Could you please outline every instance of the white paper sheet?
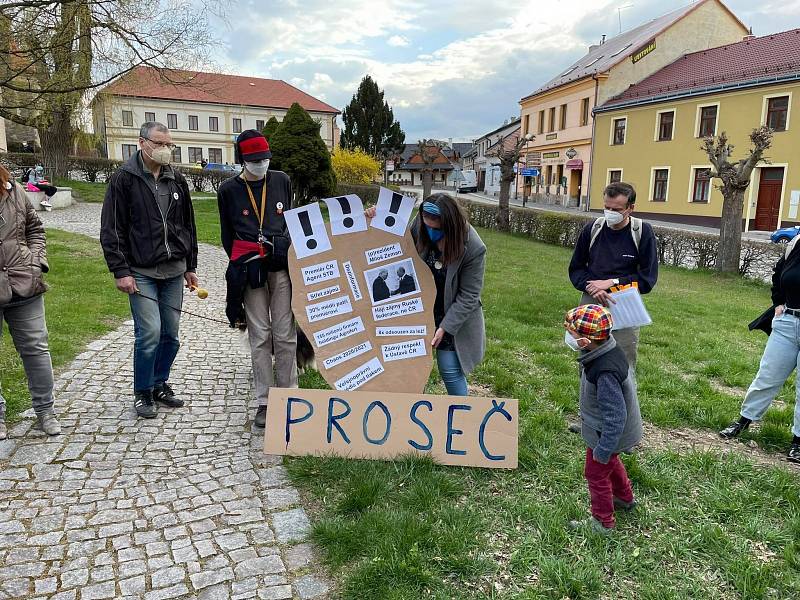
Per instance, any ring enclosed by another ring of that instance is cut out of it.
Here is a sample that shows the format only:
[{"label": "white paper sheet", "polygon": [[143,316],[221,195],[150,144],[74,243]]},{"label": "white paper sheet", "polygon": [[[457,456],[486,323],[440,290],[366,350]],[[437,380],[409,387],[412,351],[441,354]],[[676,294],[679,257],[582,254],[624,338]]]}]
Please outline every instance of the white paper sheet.
[{"label": "white paper sheet", "polygon": [[307,293],[307,299],[312,302],[333,295],[338,294],[341,290],[339,285],[335,285],[330,287],[325,288],[315,291]]},{"label": "white paper sheet", "polygon": [[335,260],[329,261],[309,266],[301,269],[303,280],[305,285],[313,285],[340,278],[339,263]]},{"label": "white paper sheet", "polygon": [[314,337],[318,347],[321,347],[338,341],[364,331],[365,329],[361,317],[356,317],[349,320],[332,326],[314,333]]},{"label": "white paper sheet", "polygon": [[363,297],[351,262],[349,261],[343,263],[344,272],[355,301],[360,301]]},{"label": "white paper sheet", "polygon": [[326,231],[319,203],[314,203],[309,205],[286,211],[284,215],[294,250],[297,258],[301,259],[331,250],[331,244]]},{"label": "white paper sheet", "polygon": [[345,196],[328,198],[323,200],[327,205],[330,218],[331,229],[332,235],[336,236],[365,231],[367,230],[367,225],[362,201],[356,194],[350,194]]},{"label": "white paper sheet", "polygon": [[403,336],[423,336],[427,335],[427,327],[424,325],[419,325],[417,326],[406,326],[384,327],[376,327],[376,336],[380,337]]},{"label": "white paper sheet", "polygon": [[335,383],[335,388],[339,390],[346,390],[351,391],[356,389],[385,371],[377,356],[361,366],[343,377]]},{"label": "white paper sheet", "polygon": [[379,321],[404,316],[411,314],[423,312],[423,306],[422,299],[418,297],[399,302],[388,304],[379,305],[372,308],[374,320]]},{"label": "white paper sheet", "polygon": [[403,252],[402,248],[399,243],[395,243],[372,249],[365,251],[365,255],[367,260],[368,265],[376,264],[377,263],[402,256]]},{"label": "white paper sheet", "polygon": [[403,195],[386,188],[381,187],[379,194],[378,201],[376,205],[376,214],[370,223],[370,227],[386,231],[395,235],[403,236],[406,230],[411,214],[416,203],[415,198]]},{"label": "white paper sheet", "polygon": [[370,341],[365,341],[336,355],[330,357],[324,360],[323,364],[326,369],[330,369],[337,365],[345,362],[372,350],[372,345]]},{"label": "white paper sheet", "polygon": [[616,303],[608,306],[613,318],[613,330],[623,329],[648,325],[653,323],[645,307],[638,289],[632,287],[610,294]]},{"label": "white paper sheet", "polygon": [[404,360],[427,355],[426,343],[424,339],[416,339],[418,340],[406,341],[382,346],[382,354],[385,362],[400,360]]},{"label": "white paper sheet", "polygon": [[351,313],[353,311],[349,295],[323,301],[318,303],[305,306],[308,319],[311,323],[342,315]]}]

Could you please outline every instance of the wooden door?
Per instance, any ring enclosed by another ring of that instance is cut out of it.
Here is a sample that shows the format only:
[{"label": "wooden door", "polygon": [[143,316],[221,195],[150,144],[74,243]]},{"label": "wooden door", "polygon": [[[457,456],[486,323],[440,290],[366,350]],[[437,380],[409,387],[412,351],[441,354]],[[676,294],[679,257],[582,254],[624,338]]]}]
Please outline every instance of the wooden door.
[{"label": "wooden door", "polygon": [[783,183],[783,167],[771,167],[769,168],[761,168],[759,189],[758,196],[755,219],[755,229],[762,231],[771,231],[777,228],[781,201],[781,195]]}]

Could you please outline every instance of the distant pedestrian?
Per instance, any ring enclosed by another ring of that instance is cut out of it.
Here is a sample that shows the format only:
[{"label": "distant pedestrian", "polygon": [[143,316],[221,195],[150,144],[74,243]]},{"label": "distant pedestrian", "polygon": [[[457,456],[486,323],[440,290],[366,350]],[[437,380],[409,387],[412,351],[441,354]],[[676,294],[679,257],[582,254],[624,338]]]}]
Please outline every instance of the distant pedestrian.
[{"label": "distant pedestrian", "polygon": [[[43,295],[47,288],[42,275],[49,270],[46,252],[46,238],[44,228],[23,187],[15,182],[7,169],[0,165],[0,336],[4,320],[24,367],[33,408],[37,417],[36,426],[49,435],[57,435],[62,431],[53,411],[53,374],[46,322]],[[0,439],[5,439],[7,435],[5,416],[6,402],[0,392]]]},{"label": "distant pedestrian", "polygon": [[44,169],[42,165],[38,164],[34,167],[26,170],[23,176],[26,191],[35,192],[39,191],[45,193],[45,198],[40,201],[40,205],[47,209],[53,208],[50,200],[57,192],[57,188],[49,184],[44,175]]},{"label": "distant pedestrian", "polygon": [[589,489],[592,517],[582,521],[573,521],[569,524],[575,528],[586,526],[597,532],[606,533],[615,526],[614,509],[631,510],[635,505],[633,491],[624,466],[617,455],[621,452],[629,451],[642,439],[642,422],[638,403],[635,379],[624,355],[611,333],[613,323],[610,311],[601,305],[588,304],[569,310],[564,321],[566,345],[580,353],[577,360],[581,364],[580,399],[581,431],[587,447],[584,472]]},{"label": "distant pedestrian", "polygon": [[[788,245],[783,256],[778,260],[773,273],[771,294],[773,306],[759,319],[761,323],[751,325],[765,330],[769,337],[761,359],[759,369],[745,396],[740,412],[740,417],[720,432],[720,436],[728,439],[737,437],[750,426],[751,422],[760,420],[800,361],[800,253],[798,249],[800,237],[795,237]],[[787,456],[789,462],[800,463],[800,377],[796,382],[796,396],[792,431],[793,437]],[[771,325],[767,319],[772,316]]]},{"label": "distant pedestrian", "polygon": [[109,269],[113,273],[117,289],[128,294],[134,323],[134,405],[138,415],[144,418],[154,418],[157,414],[156,402],[172,407],[183,407],[184,401],[176,396],[168,381],[173,363],[179,349],[179,322],[183,299],[183,287],[196,288],[199,282],[196,274],[198,247],[193,209],[188,185],[183,175],[170,166],[174,147],[168,127],[156,122],[145,122],[140,129],[139,150],[112,175],[104,200],[101,221],[101,243]]},{"label": "distant pedestrian", "polygon": [[[587,224],[580,233],[569,267],[569,276],[574,287],[583,293],[580,304],[594,303],[608,306],[614,302],[611,296],[611,288],[635,285],[640,294],[648,294],[656,285],[658,274],[658,260],[656,239],[650,224],[631,216],[635,208],[636,192],[630,184],[620,182],[608,185],[604,191],[604,216]],[[623,350],[632,369],[636,371],[639,335],[639,327],[615,330],[614,335],[618,345]]]}]

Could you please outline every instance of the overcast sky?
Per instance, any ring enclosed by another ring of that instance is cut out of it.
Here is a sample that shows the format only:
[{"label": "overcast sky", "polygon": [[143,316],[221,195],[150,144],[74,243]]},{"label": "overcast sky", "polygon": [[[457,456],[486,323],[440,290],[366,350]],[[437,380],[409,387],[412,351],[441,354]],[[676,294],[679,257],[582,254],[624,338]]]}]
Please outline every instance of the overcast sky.
[{"label": "overcast sky", "polygon": [[[223,44],[218,63],[228,73],[282,79],[340,109],[347,105],[364,75],[370,74],[384,91],[410,143],[422,137],[470,139],[499,126],[505,119],[519,114],[518,101],[583,55],[603,35],[618,35],[620,15],[624,31],[686,4],[680,1],[636,0],[577,0],[555,2],[511,0],[437,0],[428,2],[415,0],[284,0],[280,3],[251,0],[232,0],[229,23],[218,25],[217,33]],[[727,4],[758,36],[800,27],[800,0],[731,0]]]}]

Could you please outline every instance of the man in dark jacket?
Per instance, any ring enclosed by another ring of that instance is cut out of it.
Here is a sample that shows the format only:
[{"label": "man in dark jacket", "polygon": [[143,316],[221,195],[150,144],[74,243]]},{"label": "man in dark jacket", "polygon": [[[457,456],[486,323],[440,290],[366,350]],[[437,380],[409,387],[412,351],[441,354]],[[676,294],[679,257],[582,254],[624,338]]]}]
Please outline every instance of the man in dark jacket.
[{"label": "man in dark jacket", "polygon": [[135,334],[134,353],[134,405],[139,416],[153,419],[157,413],[155,401],[171,407],[183,406],[183,401],[176,397],[168,382],[170,371],[179,347],[179,321],[184,281],[187,288],[197,287],[198,279],[195,273],[198,253],[196,228],[190,194],[185,178],[169,165],[174,147],[169,131],[162,123],[146,122],[141,126],[139,141],[140,150],[112,175],[104,201],[101,224],[101,241],[106,261],[120,291],[129,294]]},{"label": "man in dark jacket", "polygon": [[408,275],[403,267],[399,267],[397,270],[397,275],[399,279],[399,284],[398,289],[393,292],[392,295],[399,295],[411,293],[417,290],[414,279],[411,275]]},{"label": "man in dark jacket", "polygon": [[388,271],[382,268],[379,272],[378,277],[373,281],[372,286],[373,302],[379,302],[388,299],[390,296],[390,291],[386,281],[388,277]]},{"label": "man in dark jacket", "polygon": [[[240,316],[243,303],[251,352],[257,409],[253,423],[256,427],[264,427],[269,390],[275,380],[280,388],[298,388],[297,358],[297,333],[291,307],[291,283],[288,271],[288,252],[290,242],[283,212],[291,208],[292,191],[290,179],[285,172],[269,169],[271,154],[267,140],[257,130],[246,130],[238,136],[235,146],[237,161],[244,165],[241,174],[224,182],[217,191],[222,244],[231,261],[226,274],[228,286],[228,315],[233,324]],[[273,348],[275,369],[273,376]]]},{"label": "man in dark jacket", "polygon": [[[580,304],[594,303],[607,306],[612,303],[611,289],[620,286],[635,285],[641,294],[648,294],[656,284],[658,275],[658,259],[656,241],[651,225],[631,216],[635,208],[636,192],[630,184],[620,182],[610,184],[604,191],[604,217],[588,223],[580,234],[569,267],[569,277],[575,288],[583,293]],[[639,327],[615,330],[614,337],[625,354],[631,368],[635,371],[639,336]]]}]

